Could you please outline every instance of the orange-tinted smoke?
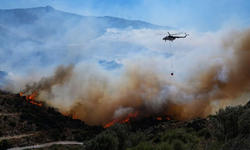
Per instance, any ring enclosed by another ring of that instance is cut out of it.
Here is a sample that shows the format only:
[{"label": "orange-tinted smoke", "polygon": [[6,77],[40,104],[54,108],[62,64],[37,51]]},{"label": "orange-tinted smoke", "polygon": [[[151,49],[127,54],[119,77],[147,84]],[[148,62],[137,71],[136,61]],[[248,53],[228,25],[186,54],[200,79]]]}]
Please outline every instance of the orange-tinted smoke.
[{"label": "orange-tinted smoke", "polygon": [[[33,93],[37,91],[44,91],[51,92],[51,88],[55,85],[63,85],[64,83],[64,82],[68,81],[71,76],[72,70],[73,72],[73,65],[70,65],[66,67],[62,65],[59,65],[55,71],[54,75],[50,77],[42,78],[39,82],[35,82],[32,84],[27,84],[25,90],[21,93]],[[39,95],[39,92],[38,93]]]}]

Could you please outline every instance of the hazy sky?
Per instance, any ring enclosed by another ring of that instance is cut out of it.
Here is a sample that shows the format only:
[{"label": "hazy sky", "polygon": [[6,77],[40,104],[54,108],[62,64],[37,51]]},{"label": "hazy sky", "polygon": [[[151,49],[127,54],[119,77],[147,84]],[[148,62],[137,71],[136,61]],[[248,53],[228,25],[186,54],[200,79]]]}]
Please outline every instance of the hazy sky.
[{"label": "hazy sky", "polygon": [[180,28],[194,29],[200,31],[214,31],[219,30],[223,27],[233,25],[240,28],[250,25],[250,0],[178,0],[0,0],[0,9],[25,8],[44,6],[49,5],[59,10],[70,12],[82,15],[107,16],[105,15],[118,17],[126,19],[137,20],[141,20],[149,22],[160,25],[165,25]]}]

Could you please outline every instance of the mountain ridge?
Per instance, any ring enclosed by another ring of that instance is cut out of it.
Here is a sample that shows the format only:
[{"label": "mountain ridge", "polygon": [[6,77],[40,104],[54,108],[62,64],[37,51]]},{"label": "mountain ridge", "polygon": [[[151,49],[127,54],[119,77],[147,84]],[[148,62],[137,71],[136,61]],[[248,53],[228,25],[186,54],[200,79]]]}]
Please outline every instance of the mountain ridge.
[{"label": "mountain ridge", "polygon": [[[121,18],[109,16],[89,16],[79,15],[74,13],[61,11],[61,10],[54,9],[54,8],[50,6],[46,6],[44,7],[25,8],[5,9],[0,9],[0,23],[3,23],[1,22],[6,21],[10,23],[16,23],[16,21],[20,21],[17,23],[33,23],[28,21],[33,21],[39,18],[39,15],[43,16],[46,14],[36,14],[39,13],[56,13],[61,15],[68,19],[68,17],[72,17],[75,19],[93,19],[110,21],[114,22],[112,24],[107,27],[116,27],[116,26],[119,22],[123,22],[123,26],[120,27],[128,26],[132,26],[132,28],[136,28],[136,29],[145,27],[143,28],[162,29],[171,29],[174,27],[157,25],[143,21],[137,20],[129,20]],[[8,21],[5,15],[11,15],[13,15],[11,16],[17,19],[15,20],[12,19]],[[26,15],[26,19],[25,16],[22,15]],[[136,24],[136,26],[134,25],[132,24]]]}]

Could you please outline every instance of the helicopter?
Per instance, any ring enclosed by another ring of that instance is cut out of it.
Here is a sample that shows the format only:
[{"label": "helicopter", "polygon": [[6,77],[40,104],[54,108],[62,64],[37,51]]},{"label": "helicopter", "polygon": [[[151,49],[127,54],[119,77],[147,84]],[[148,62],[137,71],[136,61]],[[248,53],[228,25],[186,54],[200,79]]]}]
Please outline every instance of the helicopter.
[{"label": "helicopter", "polygon": [[185,33],[185,36],[175,36],[173,35],[183,34],[181,33],[171,34],[168,32],[169,35],[163,38],[164,41],[165,39],[165,43],[167,39],[168,40],[172,42],[177,38],[187,38],[185,37],[189,35]]}]

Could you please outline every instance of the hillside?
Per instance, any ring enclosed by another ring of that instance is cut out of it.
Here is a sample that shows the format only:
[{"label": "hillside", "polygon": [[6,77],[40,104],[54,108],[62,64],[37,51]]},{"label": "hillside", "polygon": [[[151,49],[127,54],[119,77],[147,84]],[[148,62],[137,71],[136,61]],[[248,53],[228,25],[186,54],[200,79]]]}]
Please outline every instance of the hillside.
[{"label": "hillside", "polygon": [[[60,113],[55,109],[48,106],[44,103],[40,106],[33,104],[18,94],[14,94],[2,91],[0,91],[0,131],[1,137],[0,148],[20,147],[45,143],[56,141],[84,141],[84,146],[51,146],[51,148],[68,149],[128,149],[166,149],[183,150],[187,148],[196,150],[221,149],[226,149],[249,148],[248,142],[250,133],[248,129],[250,128],[249,119],[250,106],[249,103],[244,106],[227,107],[226,109],[220,109],[216,114],[203,119],[199,118],[186,121],[179,121],[172,119],[164,119],[163,115],[161,119],[149,116],[141,119],[131,118],[129,122],[124,124],[116,123],[110,127],[105,129],[100,126],[88,126],[82,121],[70,116],[66,116]],[[106,144],[102,145],[104,140]]]},{"label": "hillside", "polygon": [[25,97],[20,97],[19,94],[13,94],[1,91],[0,92],[0,118],[0,130],[1,140],[7,139],[12,147],[33,145],[41,143],[46,143],[54,141],[63,140],[70,141],[74,140],[81,141],[94,138],[98,134],[104,129],[100,126],[90,126],[86,125],[82,120],[74,119],[70,116],[66,116],[58,112],[55,108],[47,107],[45,103],[40,106],[31,103],[27,101]]}]

